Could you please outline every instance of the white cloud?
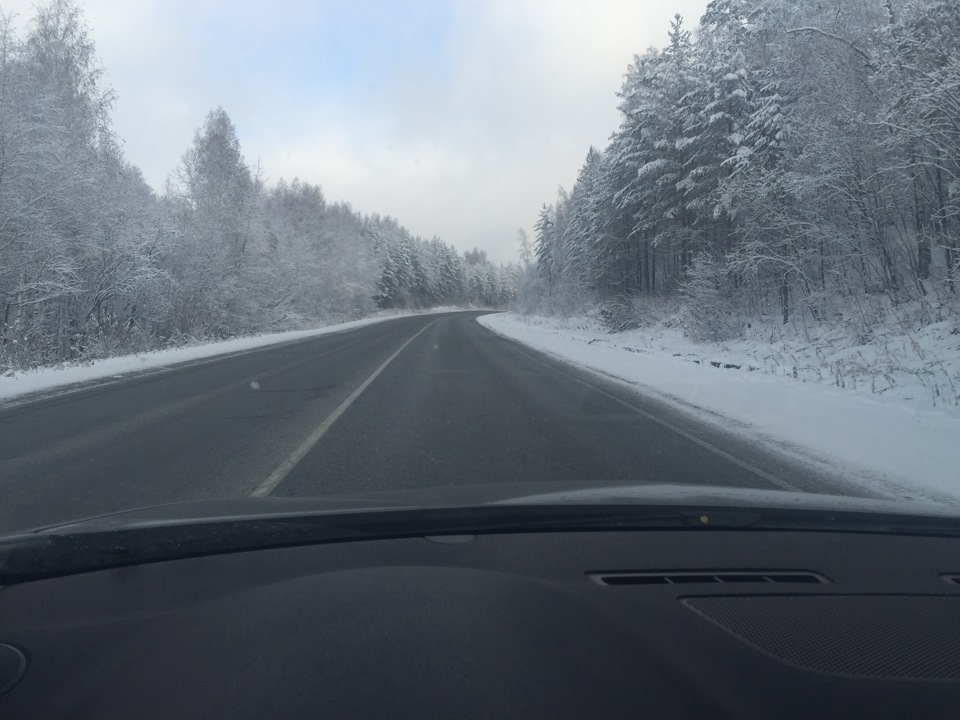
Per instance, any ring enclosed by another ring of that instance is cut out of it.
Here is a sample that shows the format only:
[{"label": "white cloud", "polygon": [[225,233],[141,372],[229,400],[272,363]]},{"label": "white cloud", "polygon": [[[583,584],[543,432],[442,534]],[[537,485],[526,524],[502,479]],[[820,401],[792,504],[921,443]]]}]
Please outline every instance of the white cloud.
[{"label": "white cloud", "polygon": [[[414,135],[427,126],[441,154],[471,153],[468,175],[423,177],[415,188],[392,199],[389,187],[360,187],[343,190],[365,205],[395,205],[395,211],[418,231],[435,230],[465,247],[477,244],[501,260],[514,257],[516,228],[522,225],[530,229],[542,202],[553,200],[558,185],[571,186],[590,144],[603,146],[619,122],[615,94],[631,57],[652,45],[665,45],[669,20],[677,9],[697,19],[707,2],[652,3],[636,2],[523,2],[500,0],[462,11],[451,42],[453,47],[451,87],[433,88],[433,97],[419,98],[418,109],[400,105],[398,113],[411,121],[401,131]],[[390,173],[385,167],[384,184],[390,183]]]}]

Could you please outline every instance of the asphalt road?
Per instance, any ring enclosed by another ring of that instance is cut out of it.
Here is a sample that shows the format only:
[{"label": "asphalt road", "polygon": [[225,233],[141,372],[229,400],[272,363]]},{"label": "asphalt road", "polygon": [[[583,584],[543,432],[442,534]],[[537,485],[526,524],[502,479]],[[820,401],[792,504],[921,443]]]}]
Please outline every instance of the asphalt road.
[{"label": "asphalt road", "polygon": [[0,533],[121,510],[183,500],[259,495],[311,496],[506,482],[676,483],[843,493],[840,483],[664,405],[493,334],[475,322],[476,312],[395,319],[349,331],[165,370],[0,409]]}]

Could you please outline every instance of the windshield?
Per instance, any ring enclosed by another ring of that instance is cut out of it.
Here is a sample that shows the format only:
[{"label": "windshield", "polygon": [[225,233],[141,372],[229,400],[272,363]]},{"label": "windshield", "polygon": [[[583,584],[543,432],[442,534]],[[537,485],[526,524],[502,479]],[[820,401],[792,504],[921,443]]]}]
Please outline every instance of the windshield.
[{"label": "windshield", "polygon": [[0,0],[0,536],[153,506],[151,519],[365,509],[717,502],[722,505],[953,513],[960,503],[960,9],[954,0],[671,0],[667,2],[162,2]]}]

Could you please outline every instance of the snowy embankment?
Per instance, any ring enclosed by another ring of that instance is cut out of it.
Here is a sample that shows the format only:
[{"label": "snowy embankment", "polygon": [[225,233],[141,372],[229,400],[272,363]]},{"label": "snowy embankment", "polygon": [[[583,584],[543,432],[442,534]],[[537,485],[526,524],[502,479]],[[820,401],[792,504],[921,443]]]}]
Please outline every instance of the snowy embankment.
[{"label": "snowy embankment", "polygon": [[71,386],[122,377],[129,374],[156,370],[175,365],[243,352],[272,345],[311,338],[353,329],[401,317],[457,311],[463,308],[444,307],[421,312],[385,313],[358,320],[307,330],[281,332],[233,339],[225,341],[198,343],[193,345],[96,360],[84,363],[63,364],[58,366],[8,374],[0,377],[0,403],[23,395],[53,391]]},{"label": "snowy embankment", "polygon": [[[793,379],[791,371],[786,377],[750,359],[756,356],[745,348],[698,345],[686,340],[680,332],[666,329],[630,331],[612,335],[590,318],[563,320],[502,314],[481,316],[477,321],[495,332],[570,363],[625,381],[640,391],[674,403],[725,429],[744,434],[801,460],[836,468],[838,475],[897,497],[916,497],[960,504],[960,410],[955,406],[933,407],[926,387],[892,396],[876,395],[868,385],[839,386]],[[960,363],[960,342],[954,338],[952,363]]]}]

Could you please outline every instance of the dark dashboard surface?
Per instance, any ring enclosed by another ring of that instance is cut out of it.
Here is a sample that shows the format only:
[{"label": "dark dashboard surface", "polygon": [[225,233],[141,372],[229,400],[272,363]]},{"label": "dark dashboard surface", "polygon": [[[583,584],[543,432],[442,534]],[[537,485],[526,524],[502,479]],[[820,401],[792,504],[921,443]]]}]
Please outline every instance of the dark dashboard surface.
[{"label": "dark dashboard surface", "polygon": [[0,642],[21,650],[28,663],[21,681],[0,698],[1,718],[421,717],[840,718],[960,718],[960,587],[948,576],[960,571],[960,540],[949,538],[818,532],[672,530],[511,534],[374,540],[217,555],[100,571],[11,585],[0,589]]}]

